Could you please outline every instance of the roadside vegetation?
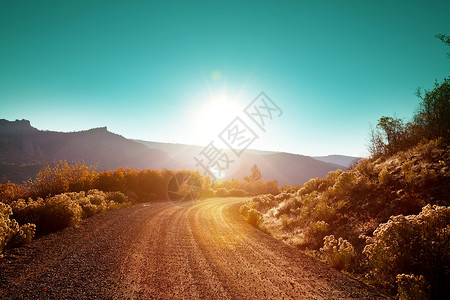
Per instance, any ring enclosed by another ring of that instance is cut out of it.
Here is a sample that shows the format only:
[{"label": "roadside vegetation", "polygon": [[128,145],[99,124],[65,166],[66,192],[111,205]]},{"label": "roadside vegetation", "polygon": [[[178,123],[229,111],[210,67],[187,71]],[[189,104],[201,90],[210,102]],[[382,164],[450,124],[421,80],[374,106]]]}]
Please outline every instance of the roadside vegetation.
[{"label": "roadside vegetation", "polygon": [[241,181],[237,180],[224,181],[211,184],[211,180],[197,172],[183,170],[179,171],[165,170],[160,171],[151,169],[140,170],[130,169],[119,169],[112,171],[96,172],[95,168],[76,163],[70,164],[65,161],[60,161],[39,171],[36,177],[21,184],[10,183],[0,184],[0,254],[3,249],[17,246],[30,241],[36,235],[41,235],[56,231],[76,224],[84,219],[105,211],[143,202],[168,200],[168,186],[170,179],[179,174],[198,177],[202,189],[201,198],[222,197],[240,197],[271,193],[277,194],[279,190],[277,181],[264,181],[259,170],[256,165],[252,168],[250,176]]},{"label": "roadside vegetation", "polygon": [[436,82],[433,90],[419,93],[420,103],[417,112],[409,123],[394,117],[382,117],[370,134],[370,158],[363,159],[346,171],[337,170],[329,173],[327,177],[313,179],[298,188],[286,188],[278,195],[259,195],[241,206],[241,212],[250,224],[320,259],[401,299],[446,299],[450,292],[450,77],[441,83]]}]

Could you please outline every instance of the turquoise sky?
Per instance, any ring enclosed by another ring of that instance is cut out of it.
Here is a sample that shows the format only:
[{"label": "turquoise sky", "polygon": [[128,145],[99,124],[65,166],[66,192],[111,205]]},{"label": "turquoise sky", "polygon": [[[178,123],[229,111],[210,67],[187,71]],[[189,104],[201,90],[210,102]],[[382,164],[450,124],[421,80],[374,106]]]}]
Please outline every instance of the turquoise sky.
[{"label": "turquoise sky", "polygon": [[[435,79],[440,80],[449,75],[450,61],[446,54],[450,49],[433,36],[439,33],[450,34],[450,1],[126,1],[30,1],[0,0],[0,119],[27,119],[40,130],[74,131],[103,126],[128,138],[206,145],[261,91],[267,93],[285,113],[269,124],[267,132],[262,133],[252,148],[316,155],[336,154],[365,155],[369,125],[383,115],[411,116],[419,102],[414,94],[418,87],[431,88]],[[225,109],[229,105],[236,110]]]}]

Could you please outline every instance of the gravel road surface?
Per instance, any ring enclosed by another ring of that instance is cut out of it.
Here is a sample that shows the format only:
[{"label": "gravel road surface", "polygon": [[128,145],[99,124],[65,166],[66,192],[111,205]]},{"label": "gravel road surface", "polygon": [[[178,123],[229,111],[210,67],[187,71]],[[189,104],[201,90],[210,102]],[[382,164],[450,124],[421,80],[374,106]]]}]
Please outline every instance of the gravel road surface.
[{"label": "gravel road surface", "polygon": [[142,204],[104,213],[85,220],[75,227],[42,237],[23,247],[7,251],[0,261],[0,299],[7,299],[313,299],[386,299],[387,297],[353,279],[252,227],[244,221],[238,210],[243,198],[215,198],[181,206],[168,202]]}]

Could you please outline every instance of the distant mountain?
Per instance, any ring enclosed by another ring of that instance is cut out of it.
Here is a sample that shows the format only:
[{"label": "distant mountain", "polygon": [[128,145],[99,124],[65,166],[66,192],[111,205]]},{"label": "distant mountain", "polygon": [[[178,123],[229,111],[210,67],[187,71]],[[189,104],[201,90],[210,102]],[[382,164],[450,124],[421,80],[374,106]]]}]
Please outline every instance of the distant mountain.
[{"label": "distant mountain", "polygon": [[84,162],[90,165],[97,165],[97,170],[110,170],[118,168],[161,168],[169,158],[165,152],[154,149],[150,149],[141,144],[108,131],[106,127],[92,129],[84,131],[67,133],[48,131],[41,131],[31,126],[28,120],[17,120],[12,122],[5,120],[0,120],[0,180],[8,179],[15,182],[25,180],[34,174],[45,164],[59,160],[66,160],[70,162]]},{"label": "distant mountain", "polygon": [[361,158],[362,157],[358,157],[339,155],[328,155],[326,156],[313,156],[314,159],[326,162],[337,164],[343,166],[348,167],[352,164],[360,160]]},{"label": "distant mountain", "polygon": [[241,159],[239,168],[234,174],[238,179],[248,175],[252,165],[256,163],[261,172],[264,179],[275,179],[282,185],[286,184],[293,186],[305,183],[312,178],[326,176],[328,172],[340,169],[345,169],[345,167],[336,164],[328,163],[316,160],[312,157],[288,153],[274,153],[262,155],[248,153],[250,154],[245,153]]},{"label": "distant mountain", "polygon": [[150,149],[155,150],[163,151],[171,158],[166,163],[164,167],[168,169],[173,169],[178,170],[185,169],[190,170],[195,168],[195,163],[194,156],[198,155],[205,147],[194,145],[156,142],[139,140],[133,140],[139,143],[144,145]]},{"label": "distant mountain", "polygon": [[[239,159],[234,159],[235,156],[227,149],[222,149],[230,158],[235,160],[227,171],[225,177],[228,179],[243,179],[243,177],[249,175],[249,171],[252,165],[256,164],[260,170],[264,179],[269,180],[276,180],[282,185],[298,185],[306,182],[310,179],[316,177],[323,177],[330,171],[341,169],[345,170],[346,166],[317,160],[311,157],[295,154],[256,150],[250,149],[246,150]],[[164,150],[171,158],[171,169],[196,169],[203,170],[197,166],[194,157],[199,157],[199,153],[205,148],[199,146],[179,144],[163,143],[136,140],[152,149]]]},{"label": "distant mountain", "polygon": [[[66,160],[70,162],[84,162],[90,165],[97,165],[97,171],[112,170],[119,168],[134,168],[138,169],[151,168],[160,169],[164,168],[177,170],[184,169],[203,171],[194,159],[205,148],[200,146],[132,140],[108,131],[106,127],[96,128],[84,131],[67,133],[50,131],[42,131],[32,127],[29,121],[25,120],[8,121],[0,118],[0,181],[10,180],[14,182],[20,182],[34,176],[38,170],[48,163],[60,160]],[[221,149],[233,160],[227,170],[224,179],[241,179],[249,174],[252,165],[257,164],[265,180],[277,180],[280,185],[299,185],[312,178],[325,176],[329,171],[347,168],[343,165],[322,161],[306,156],[294,154],[254,150],[247,150],[238,158],[232,154],[230,149]]]}]

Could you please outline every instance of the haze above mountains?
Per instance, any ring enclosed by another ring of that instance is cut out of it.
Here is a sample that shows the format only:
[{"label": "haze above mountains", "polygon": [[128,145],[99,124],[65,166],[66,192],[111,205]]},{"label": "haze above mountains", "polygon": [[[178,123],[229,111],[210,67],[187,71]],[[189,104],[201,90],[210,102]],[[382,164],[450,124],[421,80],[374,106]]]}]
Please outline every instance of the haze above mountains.
[{"label": "haze above mountains", "polygon": [[[205,147],[200,146],[132,140],[108,131],[106,127],[97,128],[78,132],[65,132],[43,131],[33,128],[28,120],[9,121],[4,119],[0,119],[0,181],[20,182],[34,176],[39,169],[49,163],[60,160],[66,160],[70,162],[83,162],[88,165],[96,165],[98,171],[109,170],[120,168],[131,168],[142,169],[146,168],[179,170],[184,169],[203,171],[194,160]],[[249,174],[252,165],[257,164],[265,180],[277,180],[280,185],[299,185],[312,178],[325,176],[329,171],[340,169],[346,169],[351,163],[360,158],[340,155],[335,155],[312,157],[288,153],[253,150],[247,149],[238,159],[234,159],[226,173],[225,179],[241,179]],[[229,149],[222,149],[226,153],[232,154]]]}]

